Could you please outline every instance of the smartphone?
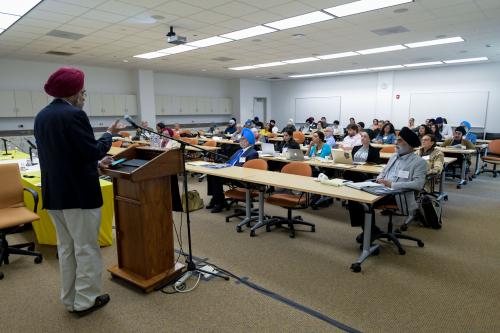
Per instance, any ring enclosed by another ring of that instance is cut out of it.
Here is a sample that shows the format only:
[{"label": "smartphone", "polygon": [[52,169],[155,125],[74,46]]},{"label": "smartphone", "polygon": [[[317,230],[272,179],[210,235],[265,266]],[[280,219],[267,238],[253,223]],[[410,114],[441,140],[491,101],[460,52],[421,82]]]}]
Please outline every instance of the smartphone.
[{"label": "smartphone", "polygon": [[113,161],[110,165],[110,167],[114,167],[126,161],[128,159],[124,158],[120,158],[122,159],[119,159],[115,161]]}]

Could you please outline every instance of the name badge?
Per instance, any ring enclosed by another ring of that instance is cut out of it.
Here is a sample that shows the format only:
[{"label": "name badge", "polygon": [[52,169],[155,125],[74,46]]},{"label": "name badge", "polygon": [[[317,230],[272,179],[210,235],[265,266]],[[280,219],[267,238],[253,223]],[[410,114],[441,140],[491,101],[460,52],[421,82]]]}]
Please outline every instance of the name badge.
[{"label": "name badge", "polygon": [[239,163],[245,163],[246,161],[246,157],[240,157],[239,159]]},{"label": "name badge", "polygon": [[287,147],[284,147],[282,150],[283,153],[286,153],[288,149]]},{"label": "name badge", "polygon": [[398,174],[398,178],[408,179],[409,177],[409,171],[400,170]]},{"label": "name badge", "polygon": [[426,155],[426,156],[421,157],[425,160],[430,160],[430,155]]}]

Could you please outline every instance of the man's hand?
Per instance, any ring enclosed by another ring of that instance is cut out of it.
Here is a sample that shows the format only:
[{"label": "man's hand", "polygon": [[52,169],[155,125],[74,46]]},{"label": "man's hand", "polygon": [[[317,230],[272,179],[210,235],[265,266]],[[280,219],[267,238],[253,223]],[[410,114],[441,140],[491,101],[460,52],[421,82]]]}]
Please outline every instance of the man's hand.
[{"label": "man's hand", "polygon": [[376,182],[380,184],[382,184],[387,187],[390,188],[392,187],[392,182],[388,180],[382,179],[377,179]]},{"label": "man's hand", "polygon": [[121,124],[119,119],[118,119],[107,129],[107,133],[108,132],[112,134],[117,134],[125,128],[125,125]]},{"label": "man's hand", "polygon": [[112,157],[108,156],[107,156],[100,160],[99,163],[99,168],[105,169],[109,168],[110,164],[115,161],[114,160]]}]

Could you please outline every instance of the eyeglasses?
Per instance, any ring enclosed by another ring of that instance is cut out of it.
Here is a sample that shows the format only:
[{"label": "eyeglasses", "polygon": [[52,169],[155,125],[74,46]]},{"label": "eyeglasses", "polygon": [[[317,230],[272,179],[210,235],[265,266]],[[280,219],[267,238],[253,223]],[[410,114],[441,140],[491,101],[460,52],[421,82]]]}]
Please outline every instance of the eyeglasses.
[{"label": "eyeglasses", "polygon": [[87,93],[86,90],[82,90],[81,93],[81,94],[83,97],[87,97]]}]

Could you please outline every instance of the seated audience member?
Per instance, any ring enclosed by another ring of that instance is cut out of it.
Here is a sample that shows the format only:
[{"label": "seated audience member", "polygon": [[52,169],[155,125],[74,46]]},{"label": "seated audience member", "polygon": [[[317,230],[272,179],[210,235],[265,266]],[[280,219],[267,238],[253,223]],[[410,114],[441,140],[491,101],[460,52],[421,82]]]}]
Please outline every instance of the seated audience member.
[{"label": "seated audience member", "polygon": [[[380,160],[380,150],[370,145],[370,138],[366,132],[360,132],[361,140],[361,145],[354,146],[352,150],[352,156],[353,162],[358,163],[365,163],[378,164]],[[343,175],[343,179],[350,180],[355,182],[359,182],[366,181],[372,177],[368,174],[346,170]]]},{"label": "seated audience member", "polygon": [[433,118],[429,118],[431,119],[426,120],[426,123],[428,127],[430,127],[434,124],[436,124],[436,120]]},{"label": "seated audience member", "polygon": [[[260,135],[260,133],[258,129],[254,127],[251,130],[254,135],[256,142],[262,142],[267,143],[268,141],[266,136]],[[256,147],[253,149],[260,150],[260,146]]]},{"label": "seated audience member", "polygon": [[461,126],[463,126],[466,130],[466,132],[465,139],[470,141],[471,143],[476,144],[477,142],[477,136],[473,133],[471,131],[471,124],[467,121],[462,121],[460,125]]},{"label": "seated audience member", "polygon": [[234,141],[239,141],[240,137],[241,139],[241,134],[243,129],[243,125],[241,123],[237,123],[239,124],[236,124],[234,133],[231,134],[231,138],[230,139]]},{"label": "seated audience member", "polygon": [[290,118],[287,123],[287,124],[282,130],[282,132],[286,132],[288,130],[296,131],[296,126],[295,128],[294,120],[291,118]]},{"label": "seated audience member", "polygon": [[439,130],[440,133],[443,138],[444,139],[448,139],[453,137],[453,131],[450,125],[444,123],[444,119],[442,117],[438,117],[435,121],[437,126],[438,126]]},{"label": "seated audience member", "polygon": [[299,132],[300,131],[303,133],[307,133],[311,132],[312,128],[312,125],[314,121],[314,118],[312,117],[308,117],[310,118],[306,119],[305,124],[299,128]]},{"label": "seated audience member", "polygon": [[[151,133],[147,131],[143,131],[141,128],[137,128],[136,131],[136,135],[131,139],[134,140],[150,140],[151,138]],[[150,130],[153,131],[153,129],[149,127],[149,125],[147,121],[142,121],[141,124],[141,126]]]},{"label": "seated audience member", "polygon": [[390,123],[386,123],[383,127],[381,132],[378,135],[373,141],[380,144],[395,144],[396,142],[396,138],[394,126]]},{"label": "seated audience member", "polygon": [[[464,138],[466,131],[463,126],[460,126],[455,129],[453,137],[444,141],[442,147],[455,147],[460,148],[463,146],[467,149],[475,149],[475,146],[468,140]],[[456,161],[450,164],[453,166],[462,167],[463,162],[463,158],[464,158],[462,154],[456,154]],[[471,158],[471,154],[466,155],[467,168],[470,173]]]},{"label": "seated audience member", "polygon": [[181,133],[181,127],[179,123],[175,123],[174,126],[174,130],[173,128],[174,135],[178,135],[178,137]]},{"label": "seated audience member", "polygon": [[357,126],[358,124],[359,133],[364,132],[365,132],[369,135],[370,139],[373,139],[375,137],[373,132],[370,128],[366,129],[365,130],[365,126],[364,122],[358,122]]},{"label": "seated audience member", "polygon": [[255,116],[252,121],[254,126],[257,126],[257,123],[261,122],[260,121],[259,117],[257,116]]},{"label": "seated audience member", "polygon": [[435,124],[433,124],[430,126],[431,132],[430,134],[433,134],[438,142],[443,141],[443,138],[441,134],[437,125]]},{"label": "seated audience member", "polygon": [[356,119],[352,117],[350,118],[349,119],[349,125],[355,124],[354,125],[356,124],[355,120]]},{"label": "seated audience member", "polygon": [[209,129],[208,127],[207,133],[214,134],[216,134],[217,130],[217,126],[215,122],[211,122]]},{"label": "seated audience member", "polygon": [[418,129],[417,134],[420,140],[422,139],[424,135],[431,134],[431,130],[427,125],[423,124],[421,125],[420,125]]},{"label": "seated audience member", "polygon": [[331,148],[329,145],[325,143],[324,139],[325,137],[324,133],[320,131],[317,131],[312,134],[312,139],[307,150],[306,155],[310,157],[319,157],[324,158],[328,156],[331,156]]},{"label": "seated audience member", "polygon": [[[439,175],[443,171],[444,163],[444,156],[443,152],[436,148],[437,142],[434,135],[430,134],[425,134],[421,140],[421,147],[416,151],[416,155],[420,156],[427,161],[427,175]],[[425,185],[425,191],[429,193],[433,192],[431,181],[427,181]]]},{"label": "seated audience member", "polygon": [[320,120],[322,128],[325,129],[327,126],[328,128],[328,125],[326,117],[322,116]]},{"label": "seated audience member", "polygon": [[236,130],[236,122],[235,118],[231,118],[229,121],[228,125],[224,131],[224,134],[233,134]]},{"label": "seated audience member", "polygon": [[333,135],[336,136],[343,136],[344,134],[344,130],[341,126],[340,128],[340,122],[337,120],[336,119],[333,123],[333,128],[332,126],[333,131]]},{"label": "seated audience member", "polygon": [[264,126],[263,122],[259,122],[261,121],[255,123],[255,128],[260,131],[260,130],[264,129],[265,126]]},{"label": "seated audience member", "polygon": [[279,131],[278,127],[276,125],[276,121],[274,120],[270,120],[269,124],[270,126],[270,131],[275,134],[277,134]]},{"label": "seated audience member", "polygon": [[[387,164],[377,178],[376,182],[395,190],[409,190],[420,191],[424,186],[426,178],[427,164],[422,158],[413,153],[414,149],[420,146],[420,142],[416,133],[412,131],[407,127],[403,127],[397,140],[397,153],[390,158]],[[351,225],[364,227],[365,212],[361,204],[353,201],[349,201],[348,206],[350,215]],[[415,192],[409,192],[405,194],[405,200],[400,200],[407,202],[409,211],[415,211],[418,207],[415,198]],[[387,196],[376,202],[375,207],[386,204],[395,202],[394,196]],[[381,230],[373,222],[371,233],[371,242],[380,234]],[[363,243],[363,232],[355,238],[358,243]],[[399,209],[405,209],[405,206]]]},{"label": "seated audience member", "polygon": [[259,132],[260,136],[263,137],[269,138],[272,134],[272,130],[269,123],[268,122]]},{"label": "seated audience member", "polygon": [[[169,149],[175,146],[177,146],[175,141],[169,139],[164,137],[159,137],[156,139],[155,137],[155,141],[158,140],[158,142],[155,142],[155,146],[159,145],[160,149],[161,148]],[[174,131],[166,126],[164,123],[161,122],[157,124],[157,128],[156,128],[158,133],[171,137],[175,136],[174,135]],[[153,137],[152,140],[153,142]]]},{"label": "seated audience member", "polygon": [[317,130],[324,130],[323,123],[321,122],[317,122],[316,127]]},{"label": "seated audience member", "polygon": [[254,123],[251,119],[247,119],[245,123],[244,122],[244,127],[247,128],[251,129],[252,128],[253,128],[255,124]]},{"label": "seated audience member", "polygon": [[300,149],[300,145],[293,139],[293,132],[295,131],[290,130],[286,130],[288,131],[283,132],[283,140],[280,144],[277,150],[281,153],[286,153],[288,149]]},{"label": "seated audience member", "polygon": [[324,131],[325,137],[325,141],[331,148],[335,148],[337,144],[333,133],[333,129],[330,127],[326,127]]},{"label": "seated audience member", "polygon": [[413,118],[409,118],[408,125],[408,129],[409,127],[412,131],[416,132],[418,131],[418,127],[415,127],[415,119]]},{"label": "seated audience member", "polygon": [[346,135],[341,143],[339,143],[339,146],[345,150],[350,150],[355,146],[361,145],[361,137],[358,132],[359,132],[358,126],[355,124],[349,124],[347,128],[347,135]]},{"label": "seated audience member", "polygon": [[[255,143],[255,137],[251,130],[245,128],[242,132],[242,136],[240,140],[240,149],[234,153],[226,163],[232,166],[242,166],[246,161],[258,158],[258,154],[253,147]],[[218,213],[224,208],[225,200],[223,185],[228,181],[219,177],[209,175],[207,178],[207,194],[212,197],[209,204],[206,208],[211,210],[212,213]]]}]

